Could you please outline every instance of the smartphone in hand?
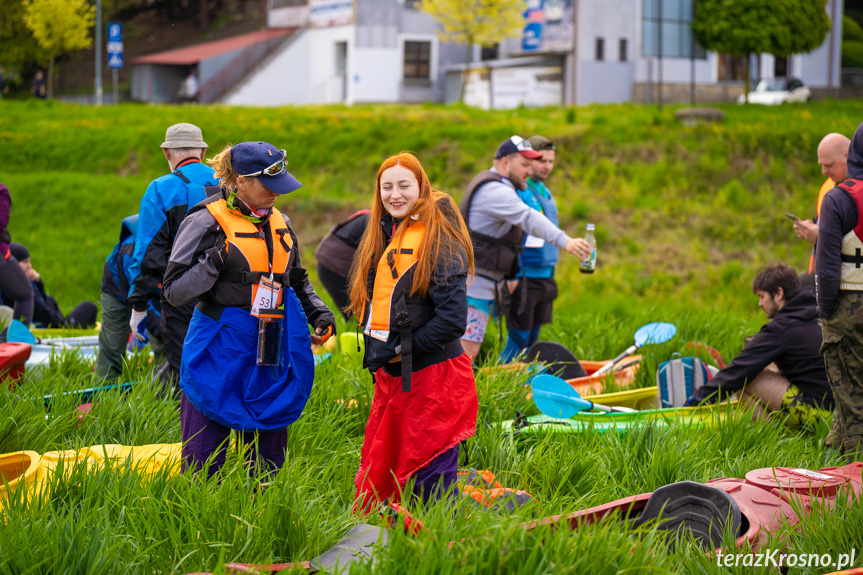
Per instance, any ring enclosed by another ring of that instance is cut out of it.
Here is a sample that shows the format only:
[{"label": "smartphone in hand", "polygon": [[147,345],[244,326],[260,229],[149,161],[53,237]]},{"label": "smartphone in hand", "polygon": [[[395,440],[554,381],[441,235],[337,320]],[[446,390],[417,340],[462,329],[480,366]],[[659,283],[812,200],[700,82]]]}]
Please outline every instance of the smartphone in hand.
[{"label": "smartphone in hand", "polygon": [[785,213],[785,217],[795,221],[800,220],[800,218],[793,214],[789,213]]}]

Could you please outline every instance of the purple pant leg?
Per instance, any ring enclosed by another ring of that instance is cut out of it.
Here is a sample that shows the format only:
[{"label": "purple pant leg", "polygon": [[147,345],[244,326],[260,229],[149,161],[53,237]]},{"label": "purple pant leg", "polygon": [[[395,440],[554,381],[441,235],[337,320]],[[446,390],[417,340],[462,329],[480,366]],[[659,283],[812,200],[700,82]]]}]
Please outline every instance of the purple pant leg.
[{"label": "purple pant leg", "polygon": [[250,449],[247,454],[250,464],[250,473],[254,473],[258,457],[265,463],[267,472],[275,473],[284,465],[287,442],[287,427],[273,431],[261,431],[263,430],[243,432],[243,441],[250,445],[254,445],[253,441],[257,440],[257,450]]},{"label": "purple pant leg", "polygon": [[199,412],[183,393],[181,397],[181,431],[183,444],[182,451],[183,458],[182,471],[191,468],[196,472],[201,470],[205,462],[215,453],[208,472],[208,479],[224,465],[227,445],[231,430],[211,420]]},{"label": "purple pant leg", "polygon": [[458,444],[434,459],[425,467],[419,470],[415,475],[414,494],[422,499],[424,504],[439,500],[456,480],[457,476],[459,446]]}]

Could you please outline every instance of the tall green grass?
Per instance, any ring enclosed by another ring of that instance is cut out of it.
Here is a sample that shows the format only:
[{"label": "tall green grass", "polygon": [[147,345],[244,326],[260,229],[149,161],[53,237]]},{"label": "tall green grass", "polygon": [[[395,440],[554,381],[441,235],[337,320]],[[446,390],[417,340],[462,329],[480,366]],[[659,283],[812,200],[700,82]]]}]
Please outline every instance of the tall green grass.
[{"label": "tall green grass", "polygon": [[[185,572],[216,569],[225,562],[277,562],[312,558],[332,545],[360,518],[350,515],[363,432],[373,391],[369,376],[346,355],[339,354],[319,367],[311,399],[303,416],[289,428],[287,464],[275,477],[250,476],[242,454],[231,447],[225,469],[210,482],[187,474],[173,477],[163,471],[147,477],[133,468],[86,472],[82,466],[52,479],[49,499],[27,503],[21,492],[13,492],[6,506],[6,527],[0,530],[0,572],[112,573]],[[742,413],[713,428],[645,425],[625,434],[598,433],[513,436],[504,433],[498,423],[518,411],[537,412],[525,398],[524,374],[502,371],[478,377],[480,404],[477,432],[462,453],[462,465],[492,469],[504,485],[529,491],[538,501],[512,513],[482,512],[465,503],[454,511],[444,506],[414,510],[428,530],[415,539],[391,533],[391,544],[374,565],[360,566],[358,572],[478,573],[595,572],[719,573],[711,559],[684,545],[669,553],[660,532],[633,533],[626,525],[610,520],[571,534],[565,529],[524,532],[521,522],[585,508],[682,480],[706,481],[721,476],[741,477],[750,470],[775,465],[814,468],[823,467],[825,454],[820,442],[828,429],[825,423],[815,434],[792,432],[775,423],[751,423]],[[0,453],[26,449],[42,452],[110,443],[136,445],[179,442],[179,417],[177,401],[163,399],[154,385],[141,382],[128,394],[109,392],[97,396],[91,413],[81,419],[73,396],[59,396],[46,408],[40,396],[89,385],[90,364],[62,355],[47,370],[28,374],[17,389],[0,393]],[[827,519],[811,519],[793,537],[795,548],[843,551],[859,538],[836,526],[826,531],[821,525],[863,522],[859,506],[841,507]],[[145,364],[129,370],[127,377],[145,380],[149,374]],[[615,344],[610,333],[594,338],[598,350]],[[644,348],[649,361],[657,362],[660,348]],[[355,398],[356,406],[341,401]]]},{"label": "tall green grass", "polygon": [[[12,237],[30,246],[34,264],[65,309],[83,298],[97,300],[102,262],[117,238],[121,218],[134,212],[148,182],[168,169],[158,149],[168,125],[184,120],[199,124],[213,153],[229,142],[260,138],[288,148],[291,171],[306,185],[281,203],[299,233],[304,264],[313,269],[312,248],[330,225],[353,209],[368,204],[375,172],[383,157],[407,148],[419,154],[435,186],[458,196],[475,171],[488,166],[497,143],[512,134],[544,133],[558,142],[558,164],[551,180],[566,230],[579,235],[587,221],[596,222],[601,265],[594,276],[581,276],[566,255],[557,270],[561,290],[553,323],[543,329],[543,338],[562,342],[583,359],[611,358],[630,345],[636,328],[650,321],[674,321],[680,332],[670,343],[646,347],[637,386],[652,385],[656,366],[693,340],[714,346],[729,360],[765,320],[748,288],[753,275],[763,265],[778,258],[803,267],[810,248],[795,237],[782,213],[812,213],[820,179],[814,148],[825,131],[853,132],[863,108],[858,102],[822,102],[805,107],[723,107],[729,118],[724,124],[683,127],[667,112],[629,105],[493,112],[441,106],[260,109],[251,108],[122,106],[97,109],[46,102],[3,102],[0,108],[0,178],[13,193]],[[54,477],[49,499],[28,504],[20,492],[11,494],[0,536],[0,573],[139,573],[220,570],[223,563],[307,560],[327,549],[360,519],[350,514],[364,429],[374,390],[369,376],[347,355],[337,354],[317,370],[314,390],[304,415],[290,427],[286,466],[274,477],[250,477],[241,454],[232,447],[224,470],[215,480],[115,468]],[[477,376],[480,406],[476,436],[466,443],[461,464],[492,469],[506,486],[528,490],[538,501],[510,514],[478,511],[470,506],[414,508],[428,529],[416,538],[392,534],[390,546],[373,564],[358,565],[356,573],[727,573],[692,545],[671,550],[655,528],[636,533],[620,522],[608,521],[577,531],[522,528],[521,522],[596,505],[684,479],[702,481],[774,465],[814,468],[824,466],[826,424],[811,434],[788,430],[773,422],[752,423],[741,413],[714,428],[646,425],[626,434],[507,436],[498,424],[518,412],[537,413],[525,394],[526,372],[502,371]],[[127,393],[99,394],[90,415],[80,416],[75,398],[62,392],[92,386],[92,365],[68,354],[55,358],[45,371],[29,373],[16,389],[0,391],[0,454],[24,449],[42,452],[109,443],[132,445],[178,442],[180,437],[178,405],[146,382]],[[789,548],[823,553],[861,550],[861,506],[840,505],[782,533]],[[126,381],[149,381],[150,365],[136,360],[123,374]],[[482,350],[483,362],[493,363],[501,347],[493,326]],[[339,318],[339,330],[355,328]],[[56,395],[47,408],[41,397]]]}]

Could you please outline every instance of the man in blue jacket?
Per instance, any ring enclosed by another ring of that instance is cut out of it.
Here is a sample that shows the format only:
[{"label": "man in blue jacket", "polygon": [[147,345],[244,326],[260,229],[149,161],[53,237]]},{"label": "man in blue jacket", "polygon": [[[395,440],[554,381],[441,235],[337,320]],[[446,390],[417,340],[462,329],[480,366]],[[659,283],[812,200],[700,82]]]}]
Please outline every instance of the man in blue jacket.
[{"label": "man in blue jacket", "polygon": [[[500,358],[502,363],[508,363],[537,342],[542,325],[551,323],[553,303],[558,294],[558,288],[554,275],[559,256],[559,247],[538,237],[528,235],[525,241],[520,278],[513,281],[516,287],[512,293],[507,322],[508,334],[505,346]],[[532,148],[542,156],[532,160],[532,174],[527,180],[526,190],[515,190],[524,203],[547,217],[555,226],[559,226],[558,210],[555,201],[545,183],[554,166],[556,152],[554,143],[545,137],[537,135],[528,139]]]},{"label": "man in blue jacket", "polygon": [[[103,267],[100,300],[102,314],[99,335],[99,350],[95,364],[95,375],[99,378],[115,379],[121,375],[127,343],[131,332],[129,325],[132,307],[128,300],[130,268],[138,229],[138,214],[122,219],[119,240],[108,257]],[[161,340],[161,322],[159,312],[160,303],[159,298],[154,296],[150,301],[147,317],[145,322],[148,339],[157,363],[163,362],[163,346]]]},{"label": "man in blue jacket", "polygon": [[[129,323],[132,333],[140,339],[144,338],[137,327],[146,319],[150,298],[161,293],[161,283],[179,226],[189,210],[208,196],[207,186],[216,186],[218,182],[213,170],[203,163],[208,145],[203,141],[201,129],[193,124],[182,123],[169,126],[161,148],[172,172],[151,182],[141,201],[139,213],[138,230],[130,273],[131,284],[128,299],[133,308]],[[196,301],[176,308],[161,299],[162,335],[170,376],[178,383],[183,343]]]}]

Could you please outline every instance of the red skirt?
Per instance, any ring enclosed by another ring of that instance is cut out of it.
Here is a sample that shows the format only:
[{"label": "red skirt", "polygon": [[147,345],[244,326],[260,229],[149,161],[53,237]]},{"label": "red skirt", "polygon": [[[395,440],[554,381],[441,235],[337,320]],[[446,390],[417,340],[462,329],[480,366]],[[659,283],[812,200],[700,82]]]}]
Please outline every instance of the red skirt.
[{"label": "red skirt", "polygon": [[411,476],[426,466],[436,457],[475,433],[478,408],[477,391],[469,357],[464,353],[458,357],[428,367],[412,374],[412,390],[408,393],[403,393],[401,377],[393,377],[382,369],[376,371],[374,395],[362,449],[360,467],[355,477],[356,493],[355,510],[370,511],[370,505],[379,503],[388,497],[391,502],[400,502],[401,491]]}]

